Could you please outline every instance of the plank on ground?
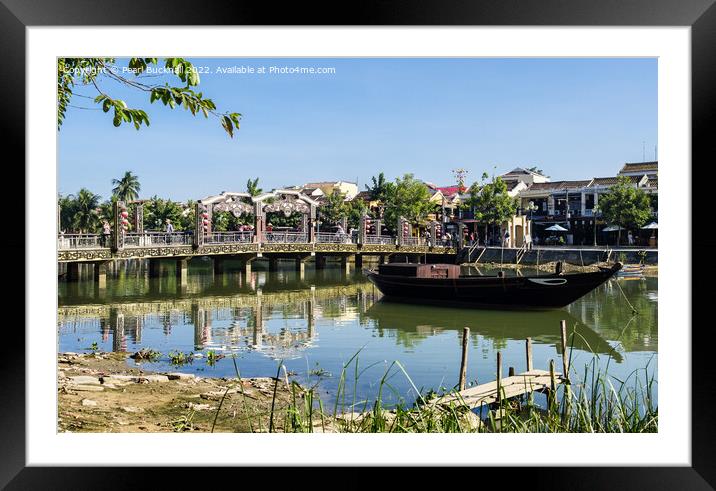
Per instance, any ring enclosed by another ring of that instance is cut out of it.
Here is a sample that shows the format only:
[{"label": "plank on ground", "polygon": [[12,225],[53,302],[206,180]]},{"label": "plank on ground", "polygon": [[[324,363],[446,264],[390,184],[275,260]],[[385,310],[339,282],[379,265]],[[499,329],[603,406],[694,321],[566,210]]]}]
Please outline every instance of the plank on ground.
[{"label": "plank on ground", "polygon": [[[531,370],[531,371],[501,379],[501,386],[504,393],[504,398],[508,399],[532,392],[547,389],[551,387],[551,379],[548,371],[542,370]],[[491,404],[497,401],[497,381],[493,381],[461,391],[457,394],[435,399],[430,402],[441,404],[446,404],[452,402],[464,402],[466,405],[474,407],[483,404]],[[560,374],[554,374],[557,384],[562,383],[562,378]]]}]

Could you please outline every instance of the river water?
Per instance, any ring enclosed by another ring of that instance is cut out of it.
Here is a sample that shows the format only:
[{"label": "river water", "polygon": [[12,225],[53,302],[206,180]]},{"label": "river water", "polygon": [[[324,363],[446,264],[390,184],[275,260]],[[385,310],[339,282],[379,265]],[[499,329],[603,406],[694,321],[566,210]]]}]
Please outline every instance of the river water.
[{"label": "river water", "polygon": [[[150,348],[163,353],[158,361],[142,365],[150,370],[191,372],[201,376],[236,377],[236,369],[230,355],[235,354],[241,377],[276,376],[280,361],[286,366],[288,375],[300,383],[317,386],[325,404],[333,405],[339,386],[344,385],[346,395],[340,398],[341,407],[374,399],[380,390],[384,402],[413,401],[417,390],[452,388],[458,381],[463,326],[470,327],[467,379],[469,383],[493,381],[496,375],[496,352],[502,352],[504,374],[513,366],[517,373],[525,370],[525,337],[532,338],[534,368],[547,369],[551,358],[561,372],[560,321],[565,319],[570,330],[577,328],[571,353],[572,367],[581,374],[590,362],[611,375],[615,381],[644,376],[642,368],[657,377],[658,322],[657,318],[658,278],[613,279],[564,309],[547,311],[492,311],[389,303],[359,271],[344,272],[338,266],[316,271],[308,267],[302,277],[289,266],[271,273],[256,265],[250,277],[237,268],[215,276],[210,262],[192,261],[187,286],[179,290],[169,263],[161,278],[149,278],[144,267],[129,265],[108,276],[106,287],[101,289],[90,279],[59,283],[58,316],[58,348],[59,352],[128,351]],[[171,365],[170,351],[204,355],[183,366]],[[209,351],[227,356],[213,364],[206,362]],[[352,360],[344,376],[345,384],[340,383],[343,366]],[[629,303],[640,313],[635,317]]]}]

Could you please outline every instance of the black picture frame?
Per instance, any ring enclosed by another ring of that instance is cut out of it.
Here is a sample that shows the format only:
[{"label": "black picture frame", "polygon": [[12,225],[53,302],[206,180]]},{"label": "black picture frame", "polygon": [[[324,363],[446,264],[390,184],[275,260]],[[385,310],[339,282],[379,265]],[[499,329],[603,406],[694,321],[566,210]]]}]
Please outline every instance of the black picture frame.
[{"label": "black picture frame", "polygon": [[[692,26],[692,179],[696,179],[696,162],[703,161],[702,170],[713,157],[716,138],[709,134],[716,117],[716,8],[713,0],[572,0],[568,2],[558,0],[424,1],[406,5],[395,1],[370,0],[351,4],[291,3],[278,7],[274,4],[240,1],[191,2],[187,0],[156,0],[134,3],[106,0],[0,0],[0,47],[3,63],[3,110],[1,116],[5,156],[16,155],[15,160],[6,161],[6,170],[25,154],[25,30],[26,26],[197,25],[470,25],[599,26]],[[692,467],[557,468],[535,473],[534,469],[510,470],[511,479],[539,487],[578,489],[714,489],[716,485],[716,425],[710,414],[716,392],[716,370],[713,363],[711,321],[697,322],[696,309],[703,311],[709,288],[697,289],[697,280],[692,275],[693,314],[685,313],[683,326],[661,326],[692,334],[692,366],[683,368],[686,381],[689,368],[692,372]],[[2,355],[3,401],[0,405],[0,455],[0,485],[12,489],[95,489],[137,487],[137,472],[118,468],[97,468],[25,467],[25,364],[32,362],[26,358],[24,332],[7,324],[5,341],[7,346]],[[706,258],[707,264],[699,268],[700,277],[707,277],[713,269],[708,254],[716,243],[705,232],[691,239],[693,258]],[[23,234],[4,236],[2,243],[4,257],[32,259],[26,256]],[[704,184],[694,180],[693,212],[713,209],[708,192],[696,192]],[[7,261],[5,274],[20,278],[20,261]],[[201,472],[182,472],[182,486],[189,485],[191,477],[207,482]],[[158,479],[180,479],[176,470],[158,470]],[[479,481],[487,484],[488,469],[479,471]],[[13,184],[24,182],[24,173],[18,173]],[[26,330],[42,327],[25,325]],[[681,206],[689,206],[687,196]],[[506,469],[496,469],[503,476]]]}]

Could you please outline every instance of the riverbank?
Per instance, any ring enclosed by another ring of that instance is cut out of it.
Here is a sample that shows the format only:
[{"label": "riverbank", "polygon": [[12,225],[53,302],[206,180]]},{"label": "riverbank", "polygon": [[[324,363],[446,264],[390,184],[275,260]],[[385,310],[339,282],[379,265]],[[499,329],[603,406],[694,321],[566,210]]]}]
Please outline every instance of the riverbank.
[{"label": "riverbank", "polygon": [[[638,398],[623,385],[608,391],[600,376],[589,383],[586,379],[576,385],[577,392],[566,391],[557,403],[553,398],[546,409],[511,401],[489,411],[485,422],[462,403],[445,406],[425,402],[437,394],[429,393],[420,398],[420,404],[410,407],[384,408],[380,397],[361,412],[340,411],[333,417],[326,412],[313,388],[306,390],[294,382],[269,377],[244,379],[203,378],[181,373],[155,373],[126,365],[128,353],[66,353],[58,355],[58,432],[274,432],[353,433],[412,432],[658,432],[658,409],[653,405],[652,390],[655,380],[647,378],[643,393]],[[598,408],[581,391],[590,384],[593,391],[592,396],[601,401]]]},{"label": "riverbank", "polygon": [[286,383],[269,377],[240,379],[198,377],[190,374],[153,372],[139,365],[133,367],[127,364],[128,353],[58,354],[58,432],[211,432],[266,432],[271,425],[272,405],[275,431],[283,428],[286,409],[295,397],[301,401],[304,393],[300,390],[292,391]]}]

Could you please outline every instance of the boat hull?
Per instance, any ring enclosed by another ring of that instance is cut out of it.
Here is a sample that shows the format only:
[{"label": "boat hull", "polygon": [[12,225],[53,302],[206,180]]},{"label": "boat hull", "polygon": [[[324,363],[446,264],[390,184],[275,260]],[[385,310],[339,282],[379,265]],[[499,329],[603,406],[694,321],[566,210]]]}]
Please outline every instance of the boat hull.
[{"label": "boat hull", "polygon": [[517,309],[526,308],[542,309],[561,308],[577,300],[608,280],[622,268],[618,262],[614,267],[592,273],[558,274],[527,277],[467,276],[449,279],[424,278],[384,275],[371,271],[367,271],[368,278],[381,292],[387,299],[413,303],[429,303],[464,306],[479,308]]}]

